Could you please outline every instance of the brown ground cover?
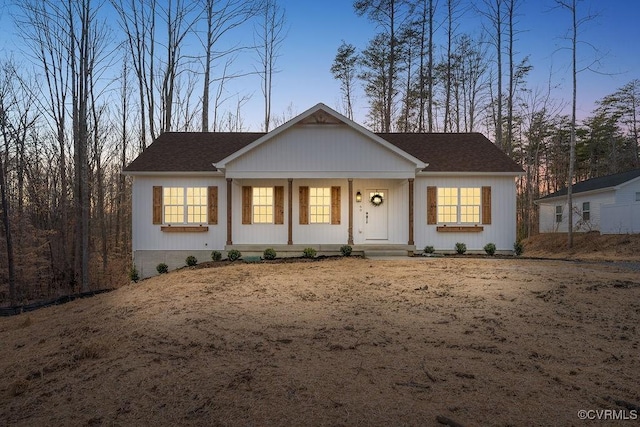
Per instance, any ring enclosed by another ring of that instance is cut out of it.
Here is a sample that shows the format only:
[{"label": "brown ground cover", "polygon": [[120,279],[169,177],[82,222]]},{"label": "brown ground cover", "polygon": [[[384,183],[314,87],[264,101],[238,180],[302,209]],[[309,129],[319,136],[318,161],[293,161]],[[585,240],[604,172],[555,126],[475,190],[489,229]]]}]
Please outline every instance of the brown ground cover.
[{"label": "brown ground cover", "polygon": [[219,268],[185,269],[121,288],[113,292],[0,320],[0,375],[0,425],[195,425],[199,426],[336,425],[436,425],[438,415],[468,426],[547,425],[579,425],[578,410],[619,409],[640,403],[639,373],[640,278],[638,272],[622,264],[516,259],[442,258],[396,260],[330,259],[313,262],[273,264],[235,264]]},{"label": "brown ground cover", "polygon": [[534,257],[565,259],[621,261],[629,261],[640,262],[640,234],[608,235],[601,235],[597,232],[574,233],[574,244],[572,248],[568,248],[568,233],[551,233],[539,234],[524,240],[525,256]]}]

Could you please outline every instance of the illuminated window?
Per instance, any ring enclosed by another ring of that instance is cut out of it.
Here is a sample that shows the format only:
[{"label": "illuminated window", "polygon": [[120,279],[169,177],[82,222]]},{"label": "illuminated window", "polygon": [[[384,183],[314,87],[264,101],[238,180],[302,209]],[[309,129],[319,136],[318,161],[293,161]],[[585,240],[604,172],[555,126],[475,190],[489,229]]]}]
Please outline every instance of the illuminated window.
[{"label": "illuminated window", "polygon": [[273,224],[273,187],[254,187],[253,190],[252,210],[253,222],[255,224],[260,223]]},{"label": "illuminated window", "polygon": [[311,224],[330,224],[331,194],[330,188],[312,188],[309,189],[309,209],[310,215],[309,219]]},{"label": "illuminated window", "polygon": [[480,222],[480,188],[460,188],[460,223],[476,223]]},{"label": "illuminated window", "polygon": [[164,223],[203,223],[207,222],[207,187],[163,187],[163,211]]},{"label": "illuminated window", "polygon": [[481,199],[480,188],[444,188],[438,188],[437,198],[438,212],[438,223],[476,223],[480,222],[480,215]]},{"label": "illuminated window", "polygon": [[437,197],[438,203],[438,223],[453,223],[457,222],[458,208],[458,188],[438,188],[438,193]]}]

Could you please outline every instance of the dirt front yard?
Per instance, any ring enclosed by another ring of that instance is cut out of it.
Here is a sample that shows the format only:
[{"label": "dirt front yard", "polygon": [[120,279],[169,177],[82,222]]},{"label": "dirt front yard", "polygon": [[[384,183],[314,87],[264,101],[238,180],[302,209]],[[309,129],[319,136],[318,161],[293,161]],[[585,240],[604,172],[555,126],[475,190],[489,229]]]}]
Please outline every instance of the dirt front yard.
[{"label": "dirt front yard", "polygon": [[236,264],[219,268],[185,269],[91,298],[0,320],[0,375],[0,425],[199,425],[203,426],[378,425],[438,425],[437,417],[467,426],[544,425],[581,425],[578,410],[618,409],[631,418],[640,401],[638,374],[640,367],[640,274],[627,265],[517,259],[444,258],[384,261],[353,258],[282,264]]}]

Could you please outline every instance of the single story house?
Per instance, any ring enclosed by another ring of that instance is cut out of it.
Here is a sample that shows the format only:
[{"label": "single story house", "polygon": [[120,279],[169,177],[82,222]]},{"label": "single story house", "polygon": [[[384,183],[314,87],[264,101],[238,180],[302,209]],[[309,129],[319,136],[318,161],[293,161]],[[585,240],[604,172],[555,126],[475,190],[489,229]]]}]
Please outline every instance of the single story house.
[{"label": "single story house", "polygon": [[521,168],[485,137],[478,133],[422,134],[374,133],[323,104],[317,105],[268,133],[245,132],[237,133],[163,133],[122,172],[132,177],[132,246],[134,262],[142,278],[156,274],[156,266],[163,262],[174,268],[185,265],[186,256],[193,255],[201,261],[210,260],[210,252],[237,249],[245,255],[259,255],[268,247],[274,248],[279,256],[300,256],[304,248],[313,247],[321,254],[339,253],[340,246],[351,245],[355,253],[366,254],[374,251],[408,255],[429,245],[440,251],[453,251],[456,242],[465,243],[469,251],[481,251],[487,243],[494,242],[498,251],[511,252],[516,238],[516,177],[522,174]]},{"label": "single story house", "polygon": [[[640,169],[635,169],[626,172],[590,179],[576,183],[572,186],[573,218],[573,230],[578,231],[598,231],[603,234],[617,234],[640,233]],[[568,232],[568,210],[567,187],[536,200],[539,210],[539,229],[541,233],[552,232]]]}]

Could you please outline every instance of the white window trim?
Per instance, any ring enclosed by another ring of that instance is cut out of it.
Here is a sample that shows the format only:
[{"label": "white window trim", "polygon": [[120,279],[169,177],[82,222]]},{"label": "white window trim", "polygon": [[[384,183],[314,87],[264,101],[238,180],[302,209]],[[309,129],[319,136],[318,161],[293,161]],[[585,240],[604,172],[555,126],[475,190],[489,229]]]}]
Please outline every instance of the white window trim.
[{"label": "white window trim", "polygon": [[[206,224],[208,221],[208,194],[207,187],[180,187],[175,186],[171,187],[163,187],[162,208],[162,220],[164,224]],[[187,203],[188,191],[189,188],[193,189],[198,188],[204,190],[204,204],[191,205]],[[166,198],[164,194],[165,190],[170,190],[175,188],[182,189],[182,205],[178,204],[166,204]],[[165,208],[171,206],[182,206],[182,213],[183,221],[166,221],[166,215]],[[201,207],[204,211],[204,221],[194,222],[188,222],[189,214],[189,207],[194,207],[196,206]]]},{"label": "white window trim", "polygon": [[[438,187],[436,195],[437,204],[436,216],[437,220],[437,224],[457,224],[461,225],[478,224],[482,221],[482,187]],[[457,192],[457,205],[440,205],[439,201],[440,195],[439,191],[442,189],[456,188]],[[461,203],[462,193],[461,189],[477,189],[479,193],[479,203],[470,205]],[[467,222],[461,222],[462,212],[462,206],[468,207],[469,206],[478,206],[478,216],[477,221]],[[448,221],[440,221],[440,209],[445,206],[456,206],[456,222]]]}]

